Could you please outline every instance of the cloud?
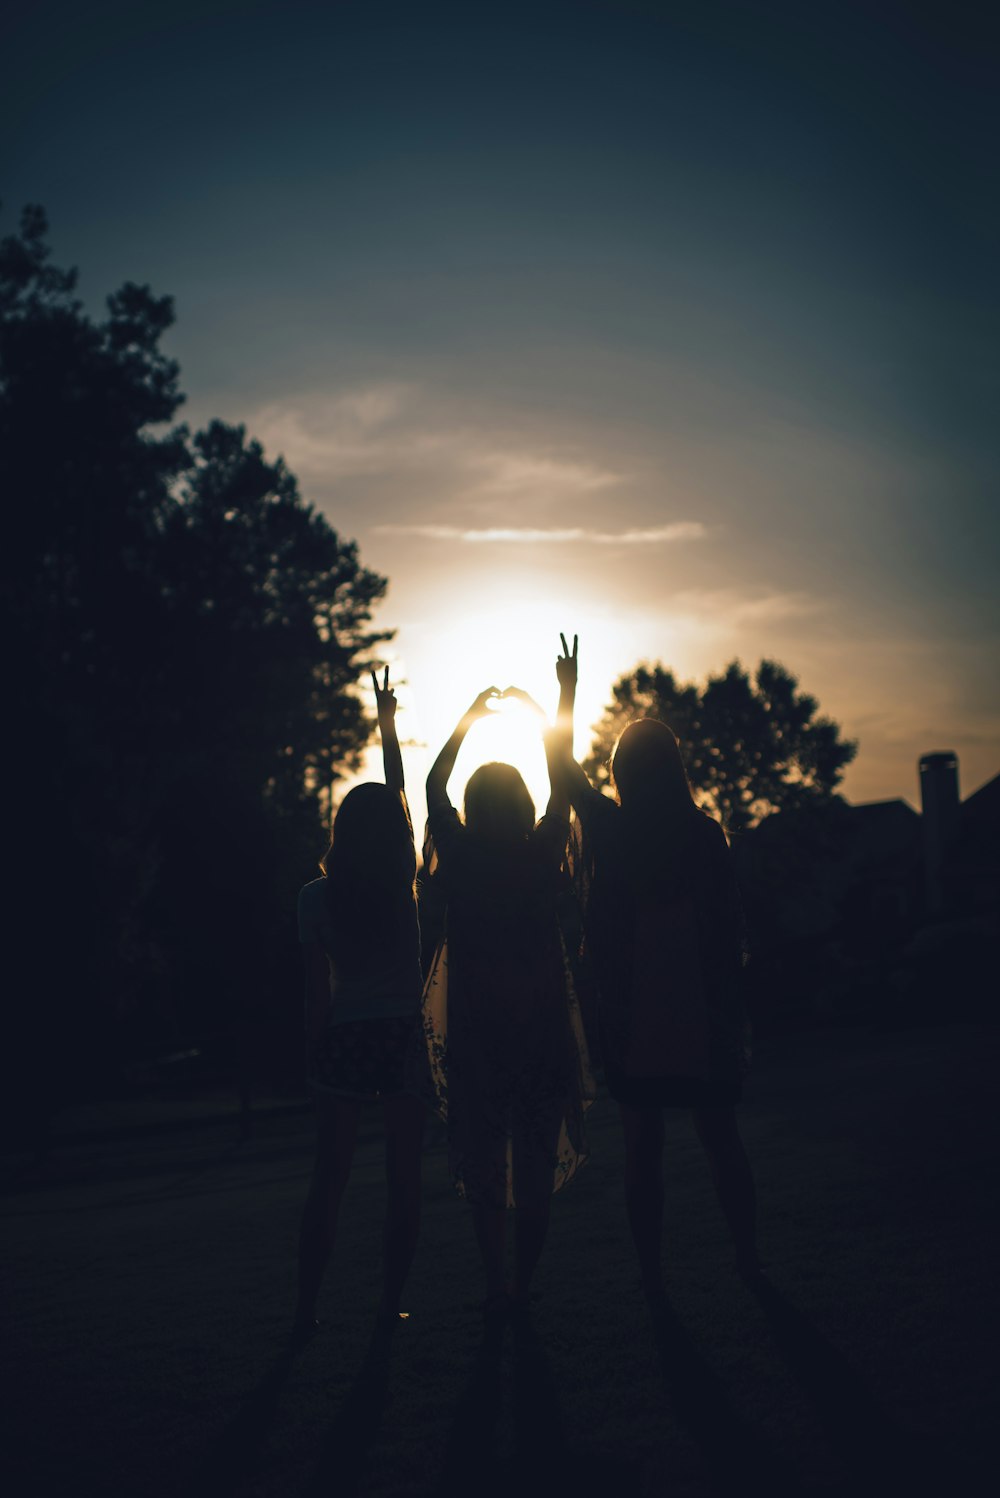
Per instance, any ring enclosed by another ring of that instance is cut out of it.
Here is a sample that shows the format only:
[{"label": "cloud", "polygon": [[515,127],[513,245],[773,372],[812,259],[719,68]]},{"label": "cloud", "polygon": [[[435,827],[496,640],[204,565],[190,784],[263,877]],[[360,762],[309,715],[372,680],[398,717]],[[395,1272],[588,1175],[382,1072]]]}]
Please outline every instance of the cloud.
[{"label": "cloud", "polygon": [[270,452],[281,452],[301,477],[333,479],[380,472],[387,466],[409,464],[426,443],[419,435],[406,431],[405,417],[412,400],[412,387],[399,383],[386,382],[324,396],[274,403],[260,408],[254,415],[250,428]]},{"label": "cloud", "polygon": [[751,659],[765,654],[787,659],[790,640],[795,642],[795,656],[789,660],[793,668],[805,651],[813,651],[817,629],[823,633],[830,601],[814,595],[777,589],[687,589],[664,595],[641,632],[653,643],[647,650],[651,657],[665,650],[687,675],[702,675],[719,667],[734,656]]},{"label": "cloud", "polygon": [[478,486],[483,491],[505,494],[543,489],[550,491],[559,489],[584,493],[600,490],[619,483],[623,476],[592,463],[568,461],[536,456],[529,453],[500,451],[480,455],[470,454],[467,461],[471,468],[482,470],[485,476]]},{"label": "cloud", "polygon": [[374,528],[377,533],[415,536],[430,540],[477,544],[511,543],[520,544],[565,544],[630,545],[680,542],[703,539],[709,534],[707,527],[696,521],[680,521],[652,528],[634,528],[617,531],[594,530],[581,527],[558,528],[500,527],[469,529],[451,525],[429,524],[404,525],[400,524],[379,525]]},{"label": "cloud", "polygon": [[447,504],[463,504],[490,515],[521,499],[533,505],[570,502],[623,483],[628,476],[600,462],[576,441],[554,441],[550,434],[507,424],[500,431],[494,415],[480,411],[471,414],[461,403],[413,384],[387,381],[340,391],[313,393],[264,406],[255,412],[249,427],[271,453],[283,453],[294,472],[312,488],[336,484],[339,491],[356,480],[397,486],[405,478],[410,498],[425,503],[431,493]]},{"label": "cloud", "polygon": [[733,603],[728,615],[734,626],[775,623],[794,618],[799,618],[820,613],[827,607],[826,601],[813,595],[800,592],[775,592]]}]

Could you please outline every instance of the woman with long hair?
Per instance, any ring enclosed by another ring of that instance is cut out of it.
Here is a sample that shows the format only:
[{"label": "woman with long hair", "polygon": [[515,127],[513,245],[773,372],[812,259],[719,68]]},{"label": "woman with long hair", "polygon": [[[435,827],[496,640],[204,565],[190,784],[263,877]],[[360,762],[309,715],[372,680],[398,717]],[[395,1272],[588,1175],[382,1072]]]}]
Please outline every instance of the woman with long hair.
[{"label": "woman with long hair", "polygon": [[[475,771],[466,787],[463,819],[448,799],[447,784],[466,733],[488,710],[488,702],[504,695],[536,707],[521,690],[488,688],[476,698],[436,760],[427,781],[429,839],[425,857],[446,895],[445,931],[424,990],[424,1025],[437,1109],[447,1120],[450,1167],[457,1189],[470,1203],[486,1280],[486,1317],[524,1310],[533,1273],[545,1242],[552,1193],[567,1182],[587,1157],[582,1114],[593,1093],[579,1011],[559,927],[557,905],[569,832],[568,803],[554,785],[545,815],[536,826],[533,801],[517,769],[506,763],[485,764]],[[516,1207],[514,1281],[508,1286],[505,1265],[507,1207]]]},{"label": "woman with long hair", "polygon": [[401,1293],[414,1254],[419,1226],[423,1104],[405,1091],[405,1068],[419,1024],[421,992],[420,948],[415,895],[416,860],[395,721],[396,702],[386,668],[381,687],[373,673],[386,783],[361,783],[346,795],[336,815],[322,877],[305,885],[298,896],[298,920],[305,965],[305,1028],[308,1082],[316,1103],[317,1135],[315,1161],[300,1226],[298,1296],[293,1335],[301,1340],[317,1328],[316,1303],[335,1239],[341,1199],[349,1177],[363,1104],[378,1099],[384,1114],[388,1201],[384,1225],[381,1321],[392,1326],[398,1318]]},{"label": "woman with long hair", "polygon": [[[760,1273],[756,1250],[754,1181],[734,1115],[749,1057],[749,1031],[742,995],[742,971],[746,956],[741,904],[726,837],[719,823],[700,809],[693,798],[676,736],[664,722],[644,718],[627,725],[617,742],[610,765],[614,800],[595,790],[567,750],[565,734],[555,740],[563,783],[583,829],[588,875],[585,937],[598,987],[599,1030],[607,1086],[618,1105],[624,1130],[627,1210],[645,1291],[652,1303],[663,1298],[662,1273],[664,1106],[691,1108],[735,1244],[738,1270],[751,1279]],[[575,689],[576,640],[572,672]]]}]

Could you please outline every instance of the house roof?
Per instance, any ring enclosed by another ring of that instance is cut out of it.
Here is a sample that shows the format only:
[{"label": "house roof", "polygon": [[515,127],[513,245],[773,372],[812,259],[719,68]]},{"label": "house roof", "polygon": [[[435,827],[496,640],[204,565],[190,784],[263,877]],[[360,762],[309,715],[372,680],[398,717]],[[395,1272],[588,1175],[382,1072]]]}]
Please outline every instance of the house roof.
[{"label": "house roof", "polygon": [[964,825],[972,822],[996,825],[1000,822],[1000,775],[996,775],[961,803],[960,814]]},{"label": "house roof", "polygon": [[892,856],[911,857],[918,853],[921,833],[921,817],[902,797],[888,800],[849,806],[855,856],[860,858]]},{"label": "house roof", "polygon": [[914,821],[919,819],[919,815],[909,803],[902,798],[892,798],[887,800],[863,803],[849,803],[850,810],[855,817],[862,817],[870,823],[878,822],[884,825],[894,824],[912,826]]}]

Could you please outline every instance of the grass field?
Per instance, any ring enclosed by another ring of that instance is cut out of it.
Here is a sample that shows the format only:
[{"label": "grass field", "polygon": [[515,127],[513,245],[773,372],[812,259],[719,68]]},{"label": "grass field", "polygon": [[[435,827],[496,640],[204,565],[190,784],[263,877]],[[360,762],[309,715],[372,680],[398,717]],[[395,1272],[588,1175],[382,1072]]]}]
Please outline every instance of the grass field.
[{"label": "grass field", "polygon": [[996,1425],[997,1256],[993,1240],[1000,1035],[986,1027],[954,1026],[878,1035],[855,1029],[773,1040],[761,1048],[741,1116],[760,1191],[761,1243],[774,1292],[759,1300],[734,1276],[724,1225],[687,1115],[668,1117],[668,1273],[673,1314],[654,1328],[642,1301],[624,1216],[620,1137],[613,1106],[602,1097],[591,1112],[592,1162],[556,1202],[530,1331],[486,1342],[476,1304],[482,1293],[468,1212],[449,1189],[440,1133],[430,1130],[425,1157],[424,1227],[406,1302],[412,1314],[387,1348],[371,1338],[378,1295],[382,1181],[377,1108],[365,1127],[342,1216],[343,1234],[324,1297],[325,1331],[294,1357],[284,1347],[293,1295],[296,1221],[310,1164],[311,1124],[306,1114],[262,1111],[252,1140],[239,1143],[235,1117],[215,1114],[138,1133],[106,1109],[67,1122],[44,1172],[8,1160],[4,1212],[6,1494],[232,1494],[269,1498],[295,1494],[608,1494],[964,1494],[990,1489]]}]

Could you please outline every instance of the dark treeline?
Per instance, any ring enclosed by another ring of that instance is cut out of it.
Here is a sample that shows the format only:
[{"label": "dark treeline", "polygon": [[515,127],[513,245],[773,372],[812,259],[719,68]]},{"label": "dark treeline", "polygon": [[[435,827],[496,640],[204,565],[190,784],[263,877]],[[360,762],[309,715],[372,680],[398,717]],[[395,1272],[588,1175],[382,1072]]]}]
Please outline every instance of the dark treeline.
[{"label": "dark treeline", "polygon": [[125,1064],[195,1045],[223,1071],[295,1071],[299,1030],[293,920],[295,892],[322,845],[333,779],[356,766],[370,728],[354,686],[374,644],[389,637],[369,624],[387,585],[300,495],[283,461],[269,462],[243,429],[216,422],[195,435],[173,421],[182,402],[177,365],[159,346],[173,319],[172,300],[130,283],[108,298],[104,320],[93,320],[75,295],[76,276],[50,264],[44,213],[30,208],[0,247],[0,490],[4,503],[2,610],[6,662],[4,755],[8,816],[8,973],[24,974],[7,986],[7,1105],[16,1117],[116,1085]]},{"label": "dark treeline", "polygon": [[612,685],[613,700],[595,729],[595,738],[586,768],[598,783],[607,783],[611,751],[621,730],[635,717],[654,716],[670,724],[684,747],[686,772],[697,799],[721,821],[730,837],[738,837],[777,812],[801,812],[831,805],[845,770],[857,754],[857,742],[842,739],[839,725],[820,713],[817,699],[800,690],[797,678],[778,662],[762,659],[753,675],[734,660],[718,675],[709,675],[704,684],[678,682],[672,671],[659,664],[639,665]]}]

